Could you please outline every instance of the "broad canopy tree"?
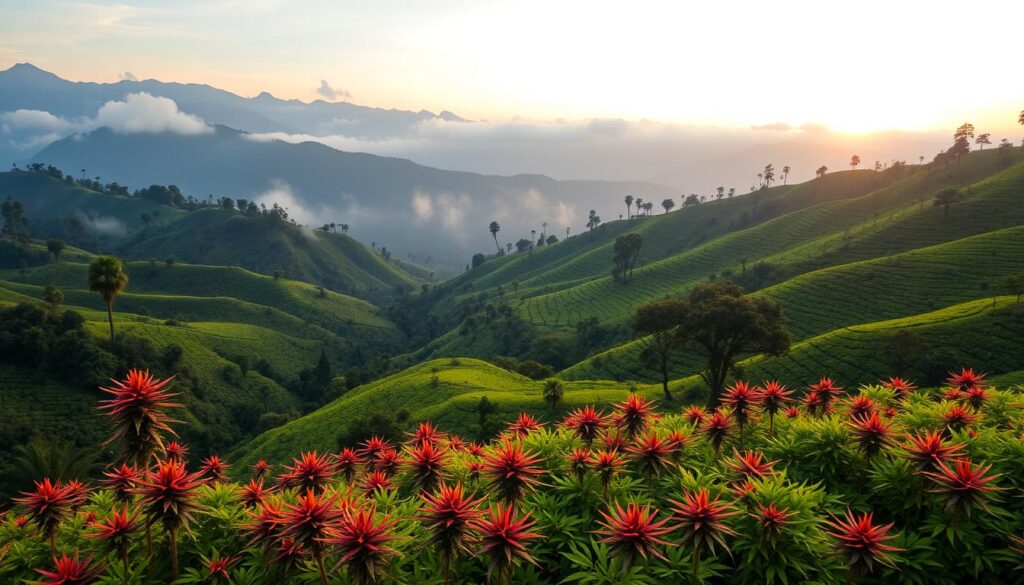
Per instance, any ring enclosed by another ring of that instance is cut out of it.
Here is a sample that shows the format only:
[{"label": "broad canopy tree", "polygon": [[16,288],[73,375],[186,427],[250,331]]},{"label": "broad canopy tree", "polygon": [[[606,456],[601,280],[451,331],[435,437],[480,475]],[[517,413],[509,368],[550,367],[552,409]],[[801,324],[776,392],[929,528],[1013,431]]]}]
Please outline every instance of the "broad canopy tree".
[{"label": "broad canopy tree", "polygon": [[631,278],[636,262],[643,244],[643,237],[639,234],[634,233],[616,237],[614,248],[614,262],[615,266],[613,275],[616,280],[625,280],[627,276]]},{"label": "broad canopy tree", "polygon": [[747,295],[741,286],[729,282],[699,283],[685,299],[668,299],[644,305],[638,310],[634,323],[635,332],[646,336],[645,361],[658,367],[662,374],[662,385],[667,398],[671,399],[668,387],[668,373],[672,356],[677,351],[695,349],[703,353],[708,361],[701,375],[709,389],[709,407],[717,407],[728,377],[733,372],[740,357],[753,354],[783,355],[789,349],[791,338],[781,306],[775,300],[759,295]]}]

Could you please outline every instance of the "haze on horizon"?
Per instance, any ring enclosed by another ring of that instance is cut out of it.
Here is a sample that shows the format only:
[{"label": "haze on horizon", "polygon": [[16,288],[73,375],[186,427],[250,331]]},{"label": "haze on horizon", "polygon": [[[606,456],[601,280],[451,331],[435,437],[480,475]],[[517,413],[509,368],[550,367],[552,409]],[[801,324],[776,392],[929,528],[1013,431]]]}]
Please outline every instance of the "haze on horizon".
[{"label": "haze on horizon", "polygon": [[522,1],[355,2],[259,0],[184,0],[171,7],[160,1],[117,1],[9,0],[0,7],[0,68],[27,61],[72,80],[115,81],[120,77],[203,83],[251,97],[266,90],[281,98],[338,100],[385,108],[449,110],[467,118],[496,121],[622,118],[707,127],[727,127],[823,125],[838,132],[948,131],[967,119],[994,132],[1009,131],[1024,92],[1024,76],[1012,75],[1009,61],[1019,49],[1019,23],[1024,21],[1024,3],[1001,0],[974,4],[968,12],[954,2],[866,2],[854,5],[796,1],[769,3],[687,3],[638,1],[625,8],[619,3]]}]

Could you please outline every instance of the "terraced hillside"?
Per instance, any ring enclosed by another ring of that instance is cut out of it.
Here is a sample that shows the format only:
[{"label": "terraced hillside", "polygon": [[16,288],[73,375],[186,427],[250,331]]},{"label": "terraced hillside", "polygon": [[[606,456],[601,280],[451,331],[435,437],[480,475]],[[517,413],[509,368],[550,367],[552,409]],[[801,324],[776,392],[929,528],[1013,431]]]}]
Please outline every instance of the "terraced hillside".
[{"label": "terraced hillside", "polygon": [[93,250],[115,253],[126,258],[163,261],[169,258],[191,263],[240,267],[267,275],[279,274],[285,277],[321,285],[336,291],[377,301],[417,288],[430,278],[430,269],[386,258],[349,236],[301,227],[274,216],[229,211],[213,206],[187,211],[140,198],[100,193],[40,172],[14,171],[0,174],[0,198],[10,197],[22,202],[34,236],[62,238]]}]

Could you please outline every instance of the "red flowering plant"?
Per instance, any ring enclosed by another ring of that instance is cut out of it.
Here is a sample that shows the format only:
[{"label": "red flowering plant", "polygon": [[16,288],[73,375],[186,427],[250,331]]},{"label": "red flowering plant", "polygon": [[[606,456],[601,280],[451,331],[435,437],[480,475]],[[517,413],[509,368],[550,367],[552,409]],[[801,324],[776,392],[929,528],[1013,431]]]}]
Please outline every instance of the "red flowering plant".
[{"label": "red flowering plant", "polygon": [[265,460],[267,459],[260,458],[254,464],[249,467],[255,479],[260,479],[266,476],[270,475],[272,468],[270,464]]},{"label": "red flowering plant", "polygon": [[673,530],[666,525],[671,518],[657,519],[658,513],[648,505],[642,506],[634,502],[629,502],[624,510],[618,502],[607,511],[600,512],[603,519],[597,522],[600,528],[594,533],[602,537],[600,542],[608,545],[612,551],[623,559],[624,570],[628,570],[638,558],[646,559],[652,557],[667,560],[660,548],[671,544],[662,538]]},{"label": "red flowering plant", "polygon": [[900,377],[893,377],[881,382],[881,386],[890,390],[893,392],[896,399],[902,401],[917,388],[916,384]]},{"label": "red flowering plant", "polygon": [[472,547],[477,537],[473,527],[483,517],[479,508],[484,498],[472,498],[466,494],[461,482],[451,486],[442,484],[437,492],[428,494],[421,493],[419,497],[424,503],[418,518],[425,526],[430,536],[430,542],[437,550],[441,558],[446,582],[448,582],[453,562],[459,554],[472,554]]},{"label": "red flowering plant", "polygon": [[521,412],[515,421],[509,425],[508,430],[514,437],[522,438],[537,430],[544,427],[535,417],[527,413]]},{"label": "red flowering plant", "polygon": [[[361,457],[356,451],[348,447],[344,447],[334,457],[335,470],[347,481],[351,481],[355,475],[359,464],[361,463]],[[393,452],[395,450],[389,449]]]},{"label": "red flowering plant", "polygon": [[372,495],[378,492],[386,492],[395,489],[391,477],[388,473],[380,469],[375,469],[364,476],[362,486],[364,492],[368,495]]},{"label": "red flowering plant", "polygon": [[675,447],[673,442],[660,436],[656,430],[650,430],[637,438],[633,445],[629,446],[626,450],[640,471],[647,478],[648,486],[652,488],[652,479],[668,468],[672,461],[672,455]]},{"label": "red flowering plant", "polygon": [[375,435],[362,443],[357,453],[367,464],[371,469],[378,453],[386,449],[392,449],[393,445],[383,437]]},{"label": "red flowering plant", "polygon": [[[398,452],[393,449],[386,449],[378,452],[374,465],[374,469],[382,472],[389,476],[395,474],[401,463],[401,459]],[[437,451],[441,451],[440,446]],[[451,447],[449,444],[448,451]]]},{"label": "red flowering plant", "polygon": [[817,401],[815,413],[820,416],[832,412],[832,406],[844,392],[843,388],[838,386],[831,378],[822,377],[819,382],[810,386],[808,390],[808,396],[814,395]]},{"label": "red flowering plant", "polygon": [[945,462],[953,458],[960,457],[964,448],[963,444],[948,443],[939,431],[933,431],[913,435],[909,434],[905,435],[906,442],[901,445],[905,457],[916,465],[920,471],[934,471],[939,463]]},{"label": "red flowering plant", "polygon": [[262,501],[256,509],[248,511],[248,519],[244,526],[245,533],[249,538],[249,545],[261,547],[265,552],[278,542],[285,520],[284,510],[281,503],[268,499]]},{"label": "red flowering plant", "polygon": [[77,551],[73,557],[69,557],[66,553],[62,553],[60,558],[53,556],[54,569],[50,570],[36,569],[42,578],[37,585],[89,585],[98,582],[103,571],[102,566],[93,562],[92,555],[81,560]]},{"label": "red flowering plant", "polygon": [[165,445],[164,450],[165,458],[170,459],[174,459],[182,463],[183,463],[187,460],[188,450],[187,446],[182,443],[172,440]]},{"label": "red flowering plant", "polygon": [[422,491],[433,491],[446,475],[445,469],[448,461],[448,457],[441,447],[430,441],[424,441],[408,449],[404,462],[404,467],[416,488]]},{"label": "red flowering plant", "polygon": [[128,504],[124,504],[120,511],[116,506],[112,509],[110,515],[102,520],[92,524],[91,531],[86,536],[102,543],[107,550],[115,553],[125,567],[126,573],[128,569],[128,554],[134,534],[142,527],[138,514],[130,511]]},{"label": "red flowering plant", "polygon": [[304,494],[300,495],[295,503],[285,505],[281,521],[282,527],[280,536],[290,538],[294,544],[307,550],[313,559],[323,584],[327,583],[327,574],[323,561],[323,553],[331,531],[343,517],[343,511],[337,504],[337,497],[329,497],[307,490]]},{"label": "red flowering plant", "polygon": [[494,505],[474,524],[481,537],[482,553],[488,557],[488,577],[496,575],[500,584],[503,580],[506,585],[512,585],[512,570],[520,560],[536,564],[529,552],[527,543],[531,540],[541,538],[540,534],[530,531],[536,523],[530,517],[530,512],[519,517],[511,504],[498,503]]},{"label": "red flowering plant", "polygon": [[14,500],[26,507],[26,514],[38,527],[41,534],[48,540],[51,554],[56,555],[56,547],[55,540],[60,524],[72,514],[72,507],[74,495],[72,489],[59,483],[55,484],[45,477],[43,481],[35,482],[35,490],[28,492],[23,492],[23,496]]},{"label": "red flowering plant", "polygon": [[1000,476],[1000,474],[990,474],[991,465],[974,465],[968,458],[960,458],[948,465],[942,461],[937,462],[935,470],[924,472],[924,475],[933,481],[936,486],[929,491],[945,499],[944,508],[953,510],[955,516],[963,514],[969,517],[973,508],[978,507],[988,510],[987,502],[995,492],[1004,489],[990,484]]},{"label": "red flowering plant", "polygon": [[530,452],[525,450],[522,443],[504,438],[484,458],[483,474],[487,477],[489,488],[500,500],[511,503],[519,501],[525,493],[535,490],[539,485],[543,470],[538,466],[540,459]]},{"label": "red flowering plant", "polygon": [[621,472],[625,461],[616,449],[605,449],[592,454],[591,456],[590,463],[595,473],[599,477],[605,493],[607,495],[611,482],[615,475]]},{"label": "red flowering plant", "polygon": [[426,441],[438,447],[445,437],[429,420],[423,422],[418,425],[417,430],[413,433],[408,433],[411,439],[410,443],[417,444],[421,444]]},{"label": "red flowering plant", "polygon": [[623,402],[615,405],[615,425],[625,431],[628,437],[632,437],[645,429],[654,415],[653,403],[636,394],[630,393]]},{"label": "red flowering plant", "polygon": [[169,424],[177,422],[166,414],[166,410],[181,406],[170,400],[178,394],[170,393],[168,386],[173,378],[158,380],[147,371],[132,369],[123,380],[112,380],[112,386],[100,388],[111,397],[101,402],[101,407],[111,419],[116,430],[107,443],[119,442],[125,461],[141,468],[147,466],[155,455],[164,454],[163,433],[174,434]]},{"label": "red flowering plant", "polygon": [[848,401],[848,406],[849,416],[854,419],[868,416],[877,410],[878,406],[873,399],[863,394],[859,394]]},{"label": "red flowering plant", "polygon": [[703,424],[708,415],[707,411],[704,408],[697,405],[692,405],[683,413],[683,417],[693,426],[698,427]]},{"label": "red flowering plant", "polygon": [[567,416],[563,424],[564,427],[569,429],[586,444],[588,448],[599,435],[606,424],[605,416],[590,405],[589,405],[573,411]]},{"label": "red flowering plant", "polygon": [[863,415],[846,423],[852,430],[861,451],[869,458],[877,454],[883,448],[891,444],[893,433],[892,429],[893,423],[882,420],[876,410],[869,414]]},{"label": "red flowering plant", "polygon": [[582,484],[590,466],[590,453],[587,449],[579,448],[575,448],[567,457],[569,464],[569,468],[576,479],[578,484]]},{"label": "red flowering plant", "polygon": [[243,486],[239,497],[240,501],[247,507],[255,507],[263,503],[264,499],[270,490],[265,487],[261,476],[260,478],[249,479],[247,484]]},{"label": "red flowering plant", "polygon": [[[388,545],[396,538],[392,532],[397,522],[393,518],[377,516],[376,508],[372,505],[366,508],[347,507],[342,513],[340,521],[330,527],[324,542],[331,547],[340,557],[335,569],[345,567],[348,577],[358,585],[366,585],[376,582],[389,557],[395,556],[399,553]],[[424,441],[423,445],[431,445],[430,441]]]},{"label": "red flowering plant", "polygon": [[100,484],[111,491],[117,501],[124,502],[130,501],[133,496],[131,492],[142,475],[135,468],[127,464],[122,465],[104,473],[104,478]]},{"label": "red flowering plant", "polygon": [[768,415],[769,423],[769,434],[774,434],[774,417],[784,408],[786,404],[792,401],[793,391],[788,389],[785,385],[773,380],[765,382],[757,389],[758,397],[758,401],[761,406],[762,411]]},{"label": "red flowering plant", "polygon": [[218,455],[214,454],[202,460],[200,468],[200,473],[209,483],[223,482],[227,480],[227,471],[230,466],[227,462],[221,459]]},{"label": "red flowering plant", "polygon": [[335,466],[330,455],[319,455],[316,451],[300,453],[299,457],[294,459],[292,465],[285,468],[285,472],[277,479],[279,485],[283,488],[297,488],[301,491],[311,490],[316,491],[322,490],[332,478],[335,472]]},{"label": "red flowering plant", "polygon": [[734,450],[734,455],[724,461],[724,465],[735,474],[735,479],[742,482],[748,479],[759,479],[776,473],[773,469],[778,461],[767,461],[762,453],[754,451],[747,451],[741,452]]},{"label": "red flowering plant", "polygon": [[754,411],[760,405],[760,393],[746,381],[736,381],[733,385],[726,387],[721,400],[730,409],[739,429],[740,446],[745,445],[745,429]]},{"label": "red flowering plant", "polygon": [[951,406],[943,412],[942,417],[948,432],[954,432],[962,430],[966,428],[977,421],[978,416],[969,408],[959,404]]},{"label": "red flowering plant", "polygon": [[962,392],[966,392],[972,388],[981,387],[984,383],[983,381],[987,374],[980,372],[976,373],[973,368],[962,368],[960,372],[950,372],[947,383],[950,387],[956,388]]},{"label": "red flowering plant", "polygon": [[717,546],[728,551],[726,536],[734,535],[735,531],[727,524],[727,520],[739,513],[727,503],[723,502],[717,497],[712,500],[707,489],[701,489],[694,491],[685,490],[682,502],[670,499],[673,517],[676,523],[674,528],[681,537],[683,545],[689,547],[693,558],[693,580],[699,583],[701,556],[705,551],[714,554]]},{"label": "red flowering plant", "polygon": [[800,409],[796,406],[790,406],[783,411],[785,416],[789,419],[794,419],[800,417]]},{"label": "red flowering plant", "polygon": [[712,414],[705,422],[701,430],[708,441],[716,452],[720,451],[721,445],[728,436],[732,427],[731,413],[727,410],[720,409],[716,409]]},{"label": "red flowering plant", "polygon": [[134,492],[138,497],[147,519],[147,526],[160,522],[167,533],[173,578],[178,578],[177,532],[180,527],[188,525],[193,519],[192,513],[198,508],[195,498],[195,491],[201,484],[201,473],[188,473],[183,464],[175,460],[169,460],[158,463],[156,468],[140,481]]},{"label": "red flowering plant", "polygon": [[855,514],[848,509],[843,518],[834,517],[826,523],[828,535],[835,539],[838,552],[844,556],[850,568],[851,574],[857,576],[871,573],[877,565],[895,566],[891,554],[901,550],[885,543],[897,537],[889,533],[893,524],[880,525],[874,523],[873,513]]}]

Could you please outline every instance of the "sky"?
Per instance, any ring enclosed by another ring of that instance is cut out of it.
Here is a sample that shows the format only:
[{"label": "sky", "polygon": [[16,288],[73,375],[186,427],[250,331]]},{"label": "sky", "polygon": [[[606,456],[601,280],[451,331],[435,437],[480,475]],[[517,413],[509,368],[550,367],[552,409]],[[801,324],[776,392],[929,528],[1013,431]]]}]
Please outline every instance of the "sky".
[{"label": "sky", "polygon": [[471,119],[492,121],[617,119],[731,127],[819,124],[847,134],[892,130],[947,132],[966,119],[996,132],[1010,131],[1024,103],[1024,76],[1011,61],[1019,54],[1024,2],[1013,0],[974,2],[917,1],[809,2],[710,2],[478,0],[372,1],[199,0],[128,2],[45,0],[3,0],[0,4],[0,68],[27,61],[71,80],[116,81],[120,76],[205,83],[251,97],[264,90],[282,98],[342,100],[385,108],[449,110]]}]

